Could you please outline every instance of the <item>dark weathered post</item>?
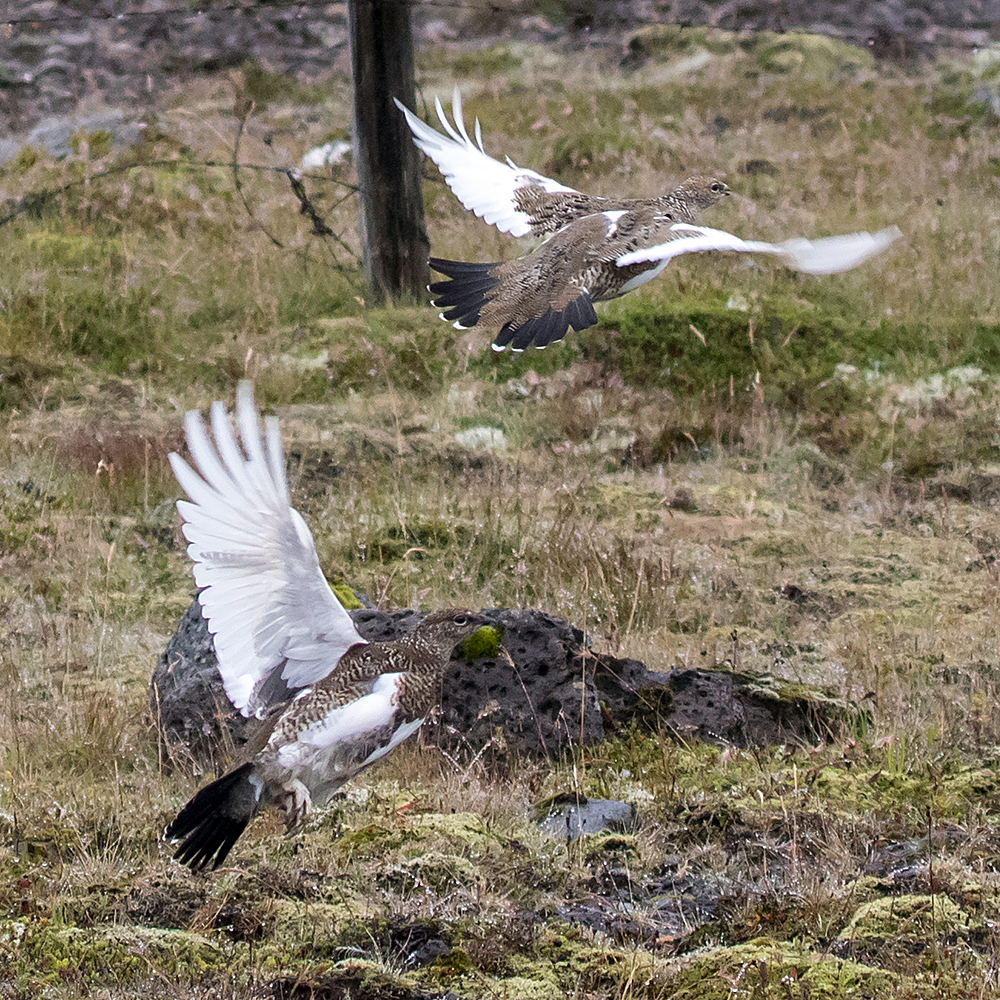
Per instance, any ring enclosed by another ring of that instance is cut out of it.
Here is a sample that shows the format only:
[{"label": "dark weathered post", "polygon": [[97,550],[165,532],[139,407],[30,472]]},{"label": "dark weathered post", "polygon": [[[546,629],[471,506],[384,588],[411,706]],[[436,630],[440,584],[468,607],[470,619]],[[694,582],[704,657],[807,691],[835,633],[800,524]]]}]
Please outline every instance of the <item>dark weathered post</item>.
[{"label": "dark weathered post", "polygon": [[393,95],[412,108],[415,94],[413,45],[409,0],[348,0],[349,34],[353,73],[355,160],[359,178],[361,209],[361,233],[365,275],[372,301],[377,304],[402,296],[422,297],[425,291],[429,245],[424,225],[419,156],[403,118],[392,101]]}]

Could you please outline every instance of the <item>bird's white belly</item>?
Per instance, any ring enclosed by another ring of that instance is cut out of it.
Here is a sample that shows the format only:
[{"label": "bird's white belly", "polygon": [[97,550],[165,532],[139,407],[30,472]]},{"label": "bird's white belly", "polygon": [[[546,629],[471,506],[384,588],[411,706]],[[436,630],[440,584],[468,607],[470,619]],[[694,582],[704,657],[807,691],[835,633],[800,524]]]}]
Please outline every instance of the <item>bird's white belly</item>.
[{"label": "bird's white belly", "polygon": [[346,782],[389,752],[415,732],[424,720],[420,718],[400,725],[393,731],[374,730],[367,734],[358,734],[357,739],[350,744],[338,743],[327,745],[299,742],[281,747],[279,762],[286,780],[296,779],[308,788],[315,806],[323,805]]},{"label": "bird's white belly", "polygon": [[274,768],[279,784],[296,780],[305,785],[317,806],[323,804],[348,780],[390,751],[418,728],[424,719],[400,722],[395,698],[401,674],[381,674],[367,695],[332,710],[300,732],[297,737],[274,748]]},{"label": "bird's white belly", "polygon": [[301,743],[283,749],[280,759],[288,778],[300,781],[309,791],[314,804],[318,806],[324,805],[341,786],[360,770],[353,755],[345,752],[346,747],[323,747]]}]

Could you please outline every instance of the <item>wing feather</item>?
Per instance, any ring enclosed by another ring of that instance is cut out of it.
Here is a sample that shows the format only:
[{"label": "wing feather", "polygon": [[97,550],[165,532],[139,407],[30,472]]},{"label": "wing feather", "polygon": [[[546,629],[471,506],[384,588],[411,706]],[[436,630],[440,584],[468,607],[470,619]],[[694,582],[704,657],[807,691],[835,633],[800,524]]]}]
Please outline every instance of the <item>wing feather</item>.
[{"label": "wing feather", "polygon": [[[329,761],[336,761],[345,778],[353,775],[388,753],[415,732],[423,722],[423,718],[406,719],[399,710],[397,700],[402,674],[387,673],[344,689],[341,695],[321,717],[298,731],[293,741],[287,741],[283,731],[296,709],[292,707],[270,741],[277,746],[279,758],[286,766],[300,765],[314,758],[318,751],[330,752]],[[308,700],[303,698],[303,711],[309,711]]]},{"label": "wing feather", "polygon": [[210,408],[210,415],[212,435],[223,466],[235,488],[241,492],[245,501],[256,505],[267,504],[266,499],[262,498],[247,470],[249,463],[241,452],[224,406],[222,402],[216,400]]},{"label": "wing feather", "polygon": [[277,488],[281,490],[284,495],[289,495],[284,459],[284,454],[280,434],[280,426],[276,417],[269,416],[265,419],[267,454],[271,477]]},{"label": "wing feather", "polygon": [[455,125],[450,122],[438,98],[434,100],[438,118],[447,135],[442,134],[422,121],[399,101],[394,99],[413,134],[415,144],[436,164],[448,185],[465,208],[503,232],[508,232],[515,236],[523,236],[531,232],[530,216],[518,208],[515,199],[516,192],[528,187],[539,187],[546,192],[579,193],[530,169],[518,167],[508,156],[503,163],[485,153],[479,121],[474,124],[475,142],[469,136],[463,119],[461,94],[456,87],[453,96],[452,109]]},{"label": "wing feather", "polygon": [[207,486],[218,493],[233,492],[236,487],[228,472],[219,460],[216,450],[212,445],[198,411],[189,411],[184,418],[185,430],[188,446],[195,464],[205,480]]},{"label": "wing feather", "polygon": [[194,468],[176,454],[170,454],[172,469],[190,499],[177,501],[197,585],[202,588],[199,599],[214,641],[226,694],[244,714],[258,714],[269,706],[256,703],[254,694],[276,669],[285,683],[277,688],[297,689],[320,680],[332,670],[349,646],[363,642],[348,614],[334,596],[321,571],[312,537],[302,517],[291,507],[278,422],[268,417],[263,438],[250,382],[242,382],[238,388],[236,412],[240,443],[222,404],[214,403],[211,413],[211,438],[197,410],[186,414],[185,426]]},{"label": "wing feather", "polygon": [[724,231],[685,224],[676,224],[670,228],[676,236],[666,242],[624,254],[616,258],[616,264],[621,267],[644,262],[665,261],[685,253],[711,251],[729,251],[770,254],[779,257],[786,266],[810,274],[831,274],[852,269],[888,247],[903,234],[896,226],[872,233],[864,232],[827,237],[814,240],[792,239],[776,244],[757,241],[746,241]]}]

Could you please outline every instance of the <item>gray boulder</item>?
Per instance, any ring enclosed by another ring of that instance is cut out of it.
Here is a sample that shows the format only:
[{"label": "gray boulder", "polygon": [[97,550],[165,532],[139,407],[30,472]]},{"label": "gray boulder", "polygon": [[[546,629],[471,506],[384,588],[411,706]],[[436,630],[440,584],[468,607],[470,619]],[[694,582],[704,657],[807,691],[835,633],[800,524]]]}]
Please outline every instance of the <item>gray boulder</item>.
[{"label": "gray boulder", "polygon": [[591,835],[608,830],[622,830],[634,825],[636,814],[634,806],[622,801],[605,799],[589,798],[581,794],[563,793],[541,803],[536,808],[536,819],[541,830],[551,836],[569,841],[584,835]]},{"label": "gray boulder", "polygon": [[248,737],[244,731],[248,723],[234,708],[224,691],[218,670],[213,641],[201,612],[201,607],[196,598],[189,607],[160,657],[151,679],[149,697],[150,709],[171,757],[189,757],[216,767],[231,759],[234,749]]},{"label": "gray boulder", "polygon": [[[591,652],[586,635],[564,620],[536,610],[491,609],[481,612],[500,632],[508,655],[484,655],[470,661],[455,653],[442,683],[441,712],[423,728],[423,737],[449,750],[481,751],[498,733],[509,750],[536,756],[554,756],[573,746],[592,745],[629,726],[738,745],[809,741],[825,733],[850,714],[849,706],[818,691],[760,676],[724,670],[651,671],[640,661]],[[233,709],[222,688],[211,638],[196,598],[158,661],[150,686],[150,706],[170,755],[217,767],[232,759],[233,752],[249,735],[248,722]],[[411,631],[425,614],[414,610],[381,611],[365,608],[351,613],[360,634],[370,641],[390,641]]]},{"label": "gray boulder", "polygon": [[[603,739],[605,732],[589,665],[582,675],[585,637],[565,621],[537,611],[486,610],[482,613],[496,626],[511,657],[485,656],[467,662],[456,652],[442,683],[441,715],[424,727],[425,737],[447,748],[480,750],[500,728],[509,747],[533,754],[554,753],[581,740],[589,744]],[[197,760],[217,765],[230,758],[234,749],[248,737],[247,721],[234,710],[223,689],[211,638],[196,598],[158,661],[150,686],[150,708],[173,755],[188,753]],[[392,641],[412,631],[425,614],[414,610],[379,611],[366,608],[351,612],[359,632],[368,641]]]}]

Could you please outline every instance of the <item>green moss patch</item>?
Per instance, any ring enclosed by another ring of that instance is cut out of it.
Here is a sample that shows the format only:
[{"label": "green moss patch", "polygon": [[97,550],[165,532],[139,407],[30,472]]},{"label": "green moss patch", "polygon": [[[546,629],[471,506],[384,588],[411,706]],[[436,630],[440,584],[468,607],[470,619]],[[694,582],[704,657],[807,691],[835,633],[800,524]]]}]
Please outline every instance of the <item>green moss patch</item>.
[{"label": "green moss patch", "polygon": [[679,963],[682,967],[675,977],[666,974],[674,1000],[726,1000],[741,990],[765,1000],[787,997],[789,989],[828,1000],[854,996],[877,998],[898,996],[899,980],[894,974],[849,960],[840,959],[768,939],[762,939],[741,945],[708,949],[696,953]]},{"label": "green moss patch", "polygon": [[494,658],[498,655],[501,639],[500,632],[492,626],[483,626],[465,641],[462,647],[462,655],[469,662],[482,658]]},{"label": "green moss patch", "polygon": [[207,937],[187,931],[121,926],[88,928],[60,927],[44,921],[10,921],[0,927],[0,953],[6,951],[10,969],[25,986],[38,990],[68,981],[81,984],[84,988],[108,981],[124,985],[146,981],[151,964],[167,976],[195,980],[224,968],[225,959],[219,947]]},{"label": "green moss patch", "polygon": [[970,915],[946,895],[901,895],[870,900],[859,907],[839,936],[840,941],[867,942],[901,939],[935,944],[942,941],[964,939],[975,933],[979,924]]},{"label": "green moss patch", "polygon": [[349,585],[342,581],[335,581],[330,583],[331,588],[340,604],[348,611],[360,609],[365,606],[357,599],[355,592]]}]

